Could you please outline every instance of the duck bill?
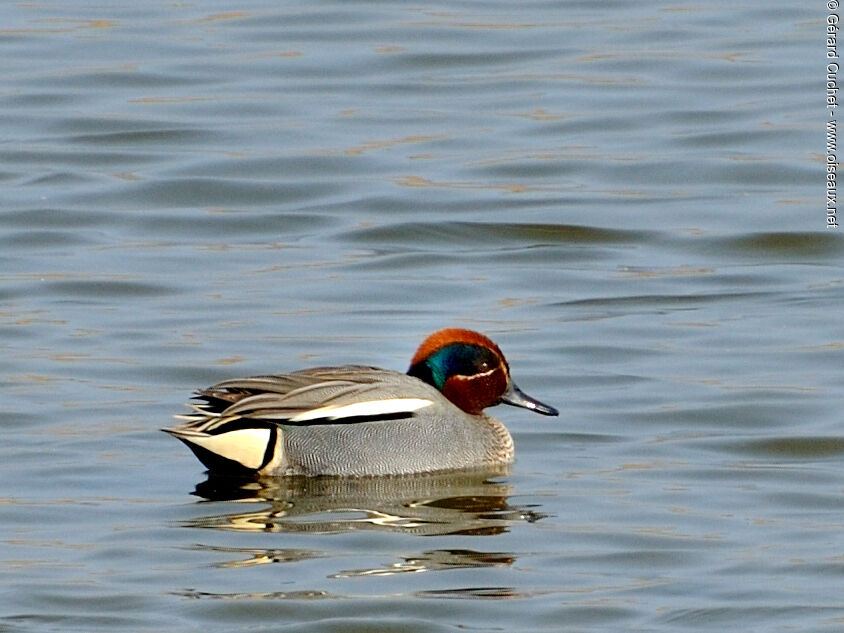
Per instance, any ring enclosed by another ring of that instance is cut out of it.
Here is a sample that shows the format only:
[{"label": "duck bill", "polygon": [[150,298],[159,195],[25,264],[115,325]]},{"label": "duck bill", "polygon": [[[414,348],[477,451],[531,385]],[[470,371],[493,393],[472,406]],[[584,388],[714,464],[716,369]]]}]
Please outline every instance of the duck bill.
[{"label": "duck bill", "polygon": [[554,416],[558,416],[558,410],[539,401],[529,396],[520,390],[516,385],[511,382],[504,394],[503,393],[499,402],[527,409],[543,415]]}]

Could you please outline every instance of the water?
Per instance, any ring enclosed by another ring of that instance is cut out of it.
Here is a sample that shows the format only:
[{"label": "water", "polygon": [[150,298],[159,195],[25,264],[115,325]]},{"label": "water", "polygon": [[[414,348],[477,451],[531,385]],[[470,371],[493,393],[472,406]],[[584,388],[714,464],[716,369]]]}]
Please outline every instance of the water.
[{"label": "water", "polygon": [[[5,410],[0,493],[0,631],[390,631],[521,630],[544,631],[840,631],[844,626],[844,479],[841,405],[844,277],[841,233],[825,226],[823,175],[823,8],[776,1],[743,8],[731,3],[374,3],[139,4],[131,8],[56,1],[0,8],[0,245],[0,391]],[[515,436],[518,459],[509,472],[359,481],[214,482],[183,446],[160,432],[194,389],[225,378],[355,361],[402,369],[425,334],[450,324],[480,329],[502,345],[521,388],[562,411],[554,420],[504,406],[494,410]]]}]

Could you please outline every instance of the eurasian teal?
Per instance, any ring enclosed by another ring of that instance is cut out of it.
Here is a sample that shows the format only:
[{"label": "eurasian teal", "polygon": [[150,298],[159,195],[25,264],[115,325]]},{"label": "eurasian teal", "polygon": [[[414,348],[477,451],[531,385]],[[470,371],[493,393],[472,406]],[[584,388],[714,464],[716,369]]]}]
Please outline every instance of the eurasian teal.
[{"label": "eurasian teal", "polygon": [[510,434],[500,422],[482,412],[484,408],[502,403],[518,406],[546,415],[559,415],[557,410],[522,393],[510,379],[508,363],[497,345],[480,333],[463,329],[444,329],[429,336],[418,349],[407,373],[364,366],[319,367],[286,374],[229,380],[196,392],[191,413],[175,416],[186,423],[164,430],[184,442],[211,472],[253,472],[264,475],[328,475],[361,476],[406,474],[506,464],[514,460],[514,445]]}]

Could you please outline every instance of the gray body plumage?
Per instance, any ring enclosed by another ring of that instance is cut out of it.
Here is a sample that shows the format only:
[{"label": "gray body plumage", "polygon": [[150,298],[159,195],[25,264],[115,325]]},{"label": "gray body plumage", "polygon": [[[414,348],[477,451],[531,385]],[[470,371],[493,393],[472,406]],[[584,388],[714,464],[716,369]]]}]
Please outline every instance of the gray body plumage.
[{"label": "gray body plumage", "polygon": [[[180,417],[187,423],[166,430],[187,444],[207,466],[215,455],[235,455],[239,464],[267,475],[387,475],[455,469],[507,463],[513,460],[513,441],[503,424],[486,415],[470,415],[449,402],[438,390],[416,378],[399,372],[358,365],[312,369],[276,376],[263,376],[222,382],[197,394],[203,402],[192,405],[194,412]],[[228,454],[227,439],[242,444]]]}]

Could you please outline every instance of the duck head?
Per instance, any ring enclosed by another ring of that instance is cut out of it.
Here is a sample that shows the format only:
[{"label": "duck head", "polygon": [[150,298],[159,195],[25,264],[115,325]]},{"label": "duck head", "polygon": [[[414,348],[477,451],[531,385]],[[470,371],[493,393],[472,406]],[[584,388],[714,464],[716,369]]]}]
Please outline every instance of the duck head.
[{"label": "duck head", "polygon": [[559,415],[557,410],[525,394],[511,380],[507,361],[498,346],[486,336],[471,330],[451,328],[436,332],[423,341],[413,358],[407,373],[435,387],[450,401],[466,413],[479,416],[484,408],[502,403],[520,407],[545,415],[554,416]]}]

